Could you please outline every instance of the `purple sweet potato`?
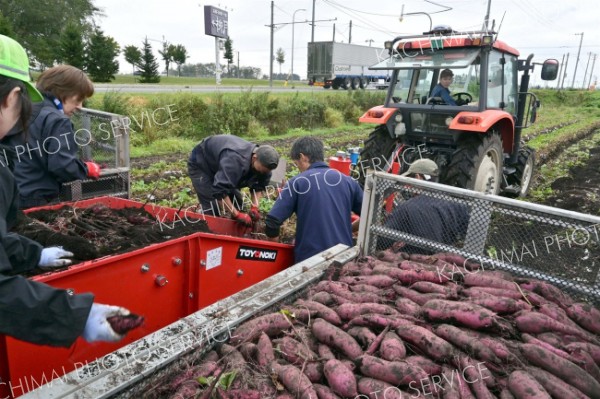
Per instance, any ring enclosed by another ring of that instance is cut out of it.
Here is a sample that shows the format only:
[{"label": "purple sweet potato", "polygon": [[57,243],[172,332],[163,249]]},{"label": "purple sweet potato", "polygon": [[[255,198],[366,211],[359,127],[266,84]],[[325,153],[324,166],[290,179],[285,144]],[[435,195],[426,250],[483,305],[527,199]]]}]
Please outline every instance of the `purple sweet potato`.
[{"label": "purple sweet potato", "polygon": [[478,362],[471,359],[463,354],[460,354],[454,360],[455,364],[460,371],[462,380],[472,391],[477,399],[494,399],[495,397],[490,391],[488,387],[491,387],[495,385],[494,379],[487,368],[485,362]]},{"label": "purple sweet potato", "polygon": [[358,380],[358,391],[361,395],[356,398],[368,397],[370,399],[379,399],[383,398],[388,399],[406,399],[410,397],[408,393],[402,391],[393,385],[383,381],[367,377],[363,377]]},{"label": "purple sweet potato", "polygon": [[522,310],[531,310],[532,306],[527,303],[526,302],[505,297],[495,297],[491,295],[487,296],[483,296],[478,298],[472,298],[468,301],[477,305],[482,306],[500,315],[511,314],[518,312]]},{"label": "purple sweet potato", "polygon": [[314,362],[308,362],[304,363],[301,367],[303,373],[308,377],[310,381],[314,383],[319,382],[324,378],[324,372],[323,363],[319,361]]},{"label": "purple sweet potato", "polygon": [[428,320],[438,322],[454,322],[470,328],[477,329],[493,327],[498,326],[497,314],[481,306],[466,302],[460,302],[444,300],[438,300],[434,299],[429,301],[422,306],[423,313]]},{"label": "purple sweet potato", "polygon": [[340,361],[336,359],[329,359],[324,366],[324,375],[328,383],[328,385],[334,393],[341,395],[343,397],[354,397],[358,394],[357,389],[357,382],[354,373],[345,365]]},{"label": "purple sweet potato", "polygon": [[384,315],[376,313],[368,313],[356,317],[349,321],[348,326],[357,326],[378,327],[383,328],[387,327],[396,328],[402,326],[414,325],[413,324],[415,320],[410,318],[410,316],[392,315]]},{"label": "purple sweet potato", "polygon": [[355,326],[348,329],[347,332],[349,335],[356,339],[359,344],[366,350],[373,342],[377,337],[377,335],[371,331],[368,327],[362,326]]},{"label": "purple sweet potato", "polygon": [[455,353],[454,346],[445,340],[439,337],[424,327],[414,325],[412,326],[405,326],[397,328],[396,331],[399,337],[404,341],[417,347],[420,353],[424,353],[436,361],[444,361],[452,357]]},{"label": "purple sweet potato", "polygon": [[576,364],[588,372],[595,380],[600,382],[600,369],[593,359],[589,353],[582,348],[574,348],[570,353],[570,359]]},{"label": "purple sweet potato", "polygon": [[412,355],[404,358],[403,360],[410,364],[417,366],[424,370],[429,376],[437,375],[441,374],[442,370],[442,366],[439,364],[425,357],[417,355]]},{"label": "purple sweet potato", "polygon": [[575,303],[565,309],[571,319],[572,319],[588,331],[595,334],[600,334],[600,311],[591,305],[584,303]]},{"label": "purple sweet potato", "polygon": [[540,340],[533,336],[524,332],[521,337],[525,343],[537,345],[546,349],[550,351],[559,356],[569,360],[570,357],[568,353],[544,341]]},{"label": "purple sweet potato", "polygon": [[493,350],[480,340],[472,338],[465,333],[463,329],[447,324],[442,324],[434,327],[433,332],[439,337],[453,344],[465,352],[480,360],[497,365],[501,363],[501,361],[496,355]]},{"label": "purple sweet potato", "polygon": [[403,360],[406,356],[406,349],[404,344],[402,340],[396,333],[392,332],[385,333],[385,335],[380,345],[379,350],[380,357],[385,360],[390,361],[396,361]]},{"label": "purple sweet potato", "polygon": [[402,385],[417,384],[423,379],[428,379],[427,373],[419,367],[408,363],[404,361],[394,361],[392,362],[368,355],[364,355],[357,358],[355,362],[359,371],[362,375],[380,380],[397,386]]},{"label": "purple sweet potato", "polygon": [[392,287],[397,294],[401,297],[407,298],[411,300],[421,306],[422,306],[427,302],[432,299],[446,299],[446,296],[444,294],[436,293],[427,293],[425,294],[397,284]]},{"label": "purple sweet potato", "polygon": [[121,335],[126,334],[133,329],[140,327],[144,321],[144,317],[134,314],[130,314],[125,316],[119,315],[108,317],[107,320],[112,328],[116,333]]},{"label": "purple sweet potato", "polygon": [[240,351],[236,349],[237,348],[228,344],[224,343],[224,344],[220,345],[217,350],[222,359],[225,360],[226,364],[231,368],[241,369],[246,366],[246,362]]},{"label": "purple sweet potato", "polygon": [[340,281],[349,284],[349,289],[352,290],[352,285],[364,284],[373,286],[379,288],[385,288],[390,287],[397,282],[396,280],[391,277],[384,275],[369,275],[365,276],[361,275],[359,276],[349,276],[341,278],[340,277]]},{"label": "purple sweet potato", "polygon": [[595,380],[584,370],[572,362],[552,353],[546,349],[532,344],[523,344],[520,349],[530,363],[543,369],[548,371],[579,390],[593,399],[600,399],[600,383]]},{"label": "purple sweet potato", "polygon": [[547,300],[556,304],[562,307],[566,307],[571,306],[574,302],[571,297],[560,289],[551,284],[550,283],[535,279],[516,279],[520,286],[528,290],[540,295]]},{"label": "purple sweet potato", "polygon": [[400,297],[394,303],[396,310],[402,314],[406,314],[416,318],[420,317],[422,312],[421,307],[419,304],[408,298]]},{"label": "purple sweet potato", "polygon": [[257,390],[241,389],[236,389],[224,390],[220,388],[216,388],[217,398],[222,399],[260,399],[263,397],[263,393]]},{"label": "purple sweet potato", "polygon": [[600,346],[588,343],[580,342],[574,342],[566,344],[565,348],[569,353],[579,348],[589,353],[596,363],[596,364],[600,365]]},{"label": "purple sweet potato", "polygon": [[572,386],[553,374],[543,369],[536,367],[527,367],[527,372],[535,378],[553,398],[585,399],[589,399],[589,396],[584,394],[576,388]]},{"label": "purple sweet potato", "polygon": [[284,314],[277,312],[257,317],[246,322],[241,325],[234,331],[233,335],[230,339],[231,345],[237,345],[243,342],[249,341],[253,341],[259,337],[263,331],[265,333],[270,337],[278,335],[291,327],[292,323]]},{"label": "purple sweet potato", "polygon": [[[362,314],[371,313],[375,313],[385,315],[395,315],[399,313],[391,306],[379,303],[366,303],[354,304],[342,304],[335,308],[335,312],[341,319],[345,320],[349,320],[354,318]],[[338,325],[342,323],[336,324]]]},{"label": "purple sweet potato", "polygon": [[272,362],[270,367],[277,376],[279,380],[287,390],[298,398],[303,399],[313,399],[318,397],[312,383],[307,376],[302,373],[300,369],[292,365],[281,365],[276,362]]},{"label": "purple sweet potato", "polygon": [[264,367],[268,366],[271,362],[275,360],[275,356],[273,346],[271,341],[267,334],[261,332],[261,334],[256,345],[257,346],[256,359],[259,366]]},{"label": "purple sweet potato", "polygon": [[324,385],[318,384],[313,384],[313,386],[317,394],[318,398],[319,399],[342,399],[337,395],[328,387]]},{"label": "purple sweet potato", "polygon": [[535,378],[525,371],[521,370],[515,370],[509,375],[508,382],[508,388],[515,397],[517,399],[552,399],[550,395]]},{"label": "purple sweet potato", "polygon": [[550,317],[538,312],[522,311],[515,319],[515,325],[521,332],[533,334],[537,334],[547,332],[555,332],[577,336],[586,341],[593,343],[597,342],[597,338],[592,334],[582,329],[575,328],[569,325],[557,321]]},{"label": "purple sweet potato", "polygon": [[518,286],[515,282],[506,280],[493,275],[481,273],[472,273],[464,275],[463,284],[469,287],[473,286],[484,287],[490,287],[514,291],[518,291]]},{"label": "purple sweet potato", "polygon": [[455,299],[458,297],[460,286],[454,283],[450,283],[442,285],[434,283],[427,281],[419,281],[409,286],[409,288],[417,291],[421,293],[439,293],[445,295],[449,299]]},{"label": "purple sweet potato", "polygon": [[406,270],[398,268],[382,266],[377,266],[373,268],[373,273],[385,275],[395,279],[406,285],[421,281],[426,281],[439,284],[444,283],[449,280],[440,274],[434,271],[426,270]]},{"label": "purple sweet potato", "polygon": [[321,359],[327,360],[331,359],[335,359],[335,355],[331,350],[326,344],[319,344],[318,347],[318,354]]},{"label": "purple sweet potato", "polygon": [[336,349],[341,352],[350,359],[356,358],[362,355],[363,352],[360,346],[354,338],[341,329],[322,319],[316,318],[312,325],[312,330],[314,335],[318,341]]},{"label": "purple sweet potato", "polygon": [[335,325],[340,325],[342,322],[340,318],[336,312],[332,309],[316,301],[305,300],[301,300],[301,299],[296,302],[297,306],[304,307],[312,311],[316,312],[316,317],[322,318]]},{"label": "purple sweet potato", "polygon": [[291,364],[300,365],[308,361],[317,361],[318,355],[311,350],[307,345],[296,340],[288,336],[284,336],[283,338],[273,340],[274,348],[276,352],[280,353],[281,356]]}]

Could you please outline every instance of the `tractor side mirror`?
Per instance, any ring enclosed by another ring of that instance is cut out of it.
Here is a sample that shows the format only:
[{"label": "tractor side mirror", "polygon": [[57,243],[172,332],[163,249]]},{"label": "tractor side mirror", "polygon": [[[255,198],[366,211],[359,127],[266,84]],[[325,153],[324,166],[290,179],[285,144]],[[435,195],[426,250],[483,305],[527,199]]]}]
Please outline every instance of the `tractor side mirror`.
[{"label": "tractor side mirror", "polygon": [[555,80],[558,74],[559,67],[559,63],[558,60],[554,59],[547,59],[543,64],[542,66],[541,77],[542,80]]}]

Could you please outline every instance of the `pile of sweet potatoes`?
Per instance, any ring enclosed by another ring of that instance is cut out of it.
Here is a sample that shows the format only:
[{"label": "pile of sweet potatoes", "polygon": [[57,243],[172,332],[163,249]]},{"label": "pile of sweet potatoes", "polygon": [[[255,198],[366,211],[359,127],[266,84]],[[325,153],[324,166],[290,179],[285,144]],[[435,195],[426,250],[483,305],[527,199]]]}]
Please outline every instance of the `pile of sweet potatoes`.
[{"label": "pile of sweet potatoes", "polygon": [[386,251],[375,257],[366,257],[328,271],[322,281],[312,287],[305,297],[272,313],[253,318],[234,330],[228,342],[219,346],[196,364],[151,394],[174,398],[300,398],[304,399],[355,398],[439,398],[443,399],[528,398],[600,398],[600,312],[592,306],[576,302],[556,287],[539,280],[516,278],[505,272],[481,270],[477,264],[469,263],[455,255],[439,254],[433,256],[411,255]]}]

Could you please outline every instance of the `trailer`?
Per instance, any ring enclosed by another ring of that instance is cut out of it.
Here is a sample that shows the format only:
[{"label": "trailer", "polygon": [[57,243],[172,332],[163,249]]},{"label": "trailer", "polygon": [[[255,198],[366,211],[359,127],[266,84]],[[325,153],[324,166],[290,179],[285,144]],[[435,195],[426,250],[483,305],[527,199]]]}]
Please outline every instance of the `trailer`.
[{"label": "trailer", "polygon": [[[26,394],[22,398],[126,398],[145,397],[165,381],[166,376],[179,372],[200,359],[203,355],[227,341],[241,324],[253,317],[278,310],[306,295],[322,278],[331,278],[331,268],[339,270],[350,262],[377,253],[378,243],[387,238],[428,249],[435,253],[452,253],[476,262],[488,270],[509,272],[515,277],[532,278],[551,283],[574,299],[598,306],[600,302],[600,287],[598,258],[600,254],[598,229],[600,225],[599,217],[509,199],[384,173],[376,172],[368,178],[357,247],[337,245],[237,293],[196,312],[97,360],[83,365],[62,378],[57,378]],[[406,233],[406,225],[385,223],[390,210],[417,194],[469,207],[465,239],[452,244],[436,242],[422,235]],[[474,272],[455,264],[458,273]]]},{"label": "trailer", "polygon": [[370,71],[369,67],[385,59],[387,54],[386,49],[359,45],[334,42],[309,42],[308,47],[308,64],[307,73],[310,85],[321,86],[326,89],[332,88],[336,90],[340,88],[345,89],[354,89],[372,87],[378,89],[387,89],[390,75],[385,71]]}]

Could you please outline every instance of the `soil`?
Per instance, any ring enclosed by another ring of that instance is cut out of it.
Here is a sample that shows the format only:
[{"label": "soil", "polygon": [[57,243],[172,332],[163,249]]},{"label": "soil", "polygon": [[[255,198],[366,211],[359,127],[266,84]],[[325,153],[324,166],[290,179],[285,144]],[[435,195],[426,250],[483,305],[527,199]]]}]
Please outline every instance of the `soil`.
[{"label": "soil", "polygon": [[99,203],[89,208],[75,208],[67,205],[56,210],[41,210],[22,215],[13,230],[24,236],[36,241],[45,247],[54,246],[61,246],[66,250],[74,253],[73,259],[74,263],[126,252],[152,244],[165,241],[184,236],[197,232],[209,232],[207,221],[201,220],[197,223],[186,224],[176,229],[163,229],[154,216],[143,209],[134,207],[119,209],[113,209]]}]

